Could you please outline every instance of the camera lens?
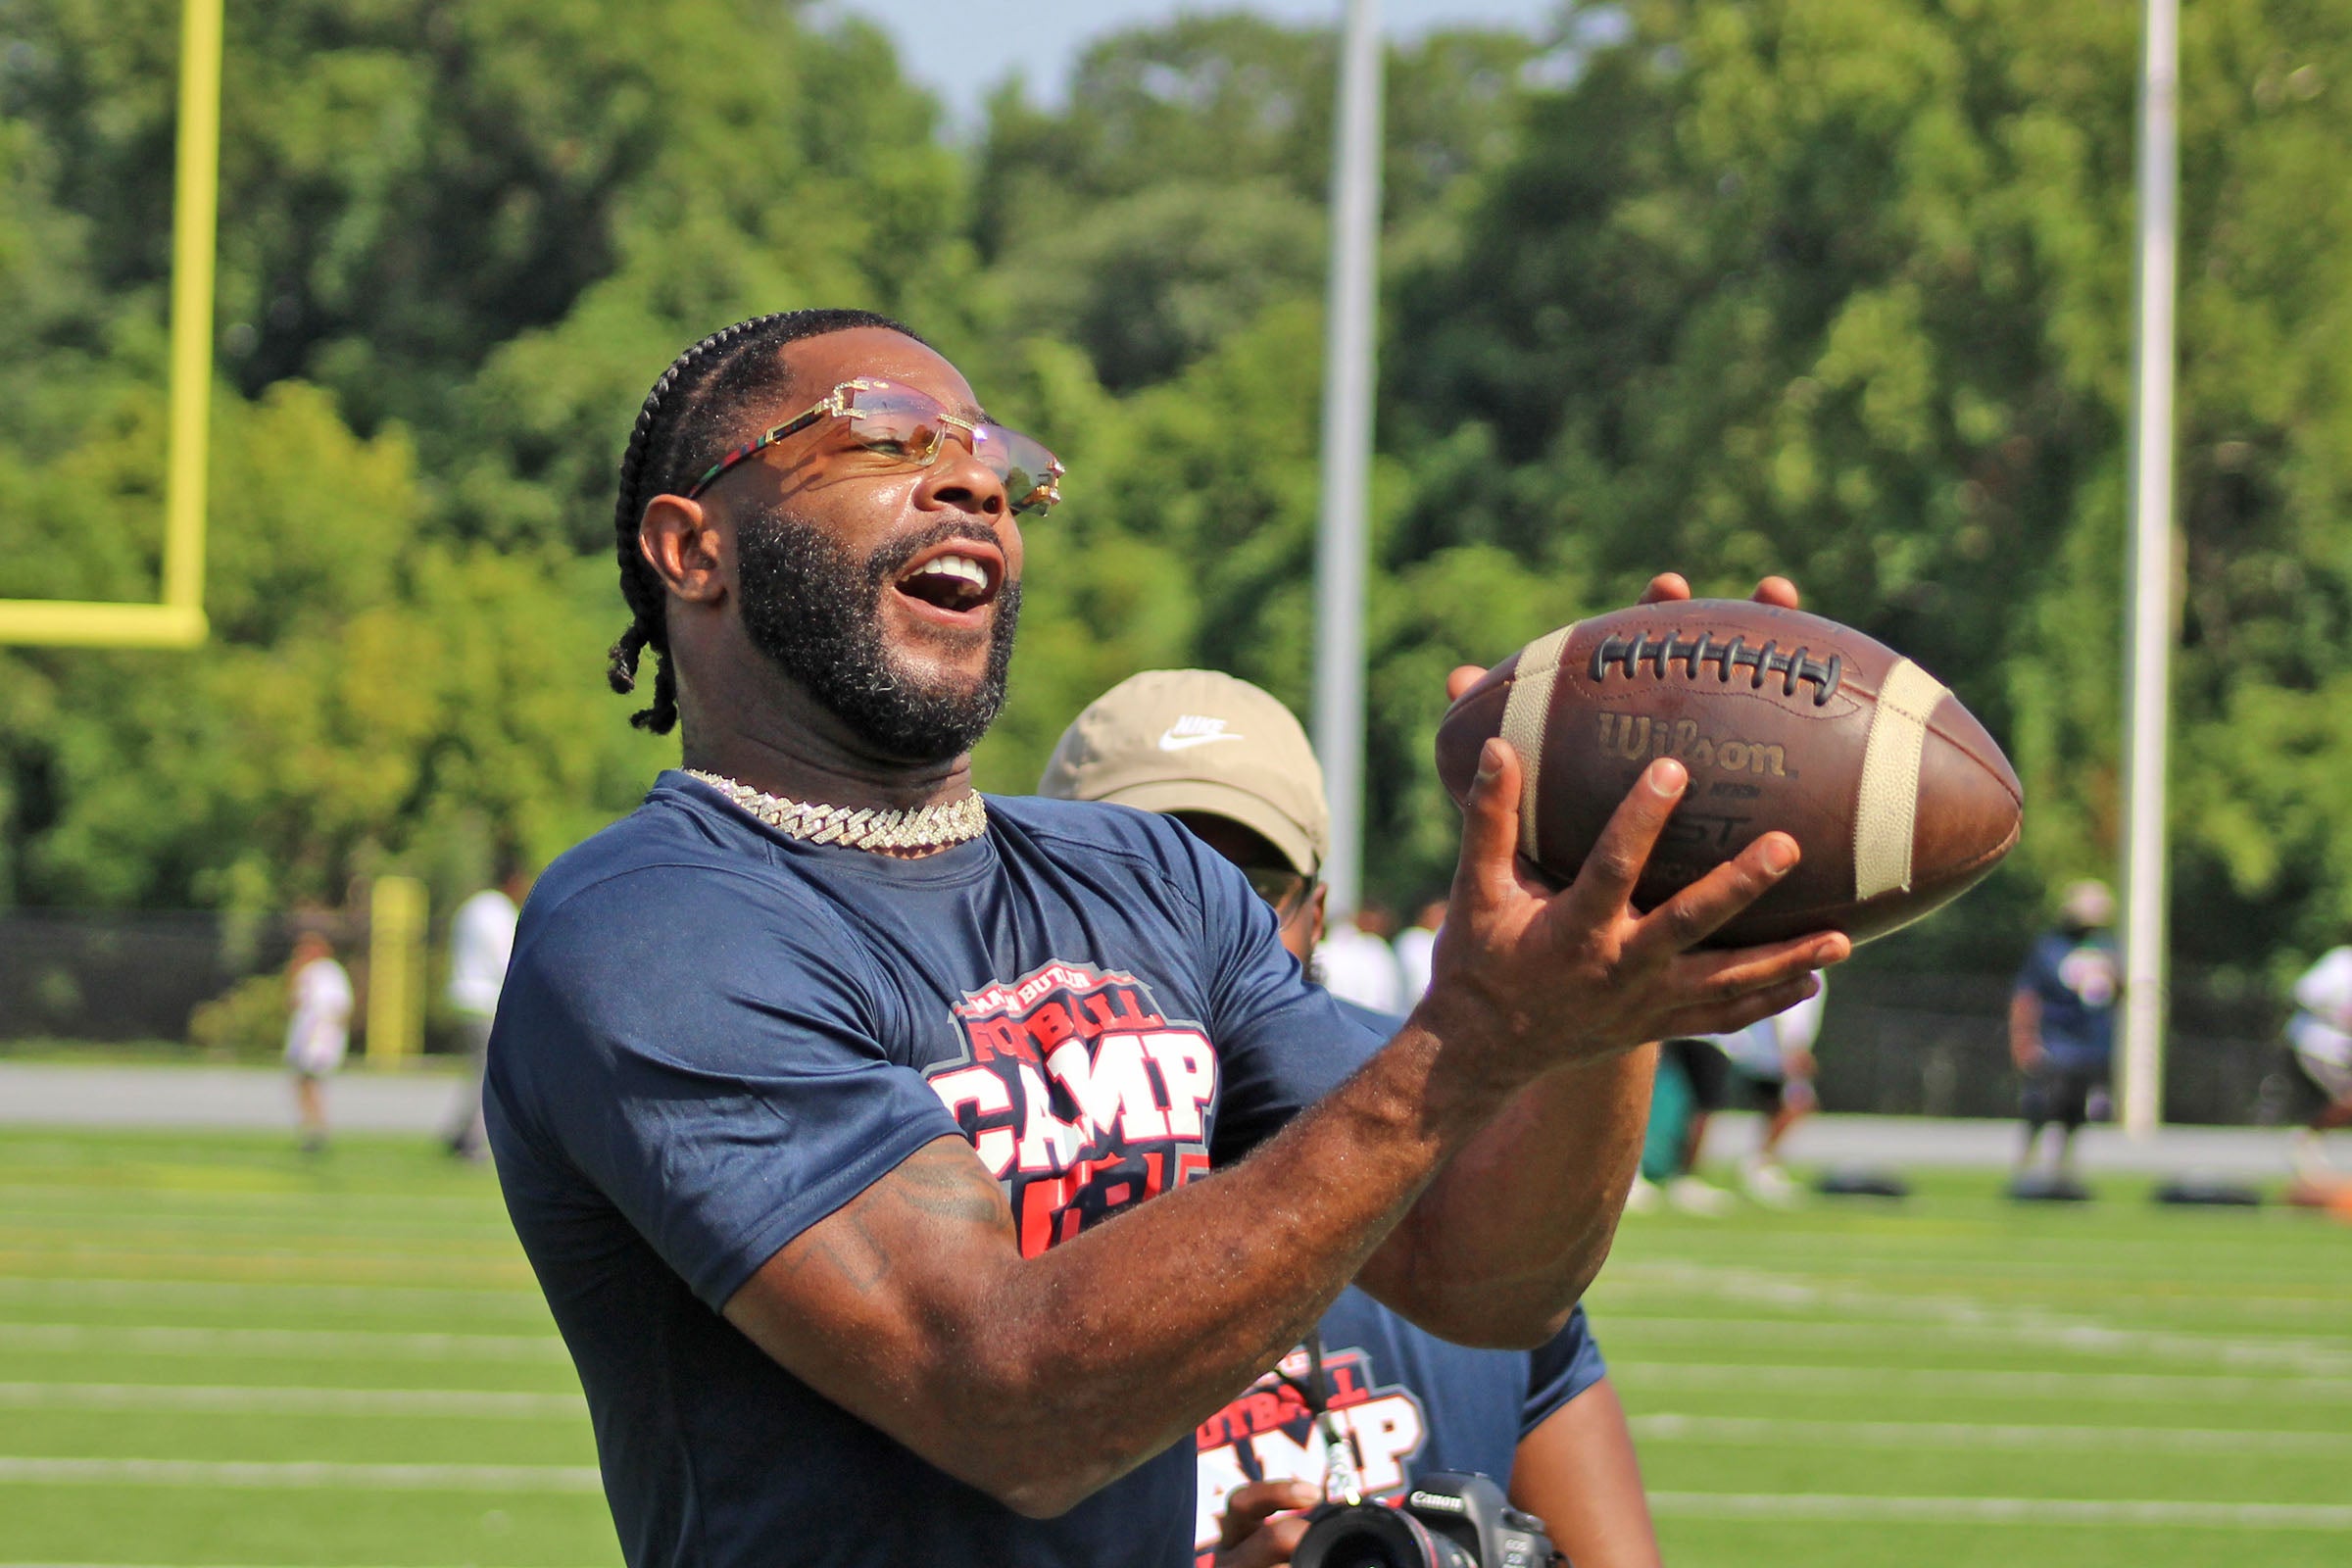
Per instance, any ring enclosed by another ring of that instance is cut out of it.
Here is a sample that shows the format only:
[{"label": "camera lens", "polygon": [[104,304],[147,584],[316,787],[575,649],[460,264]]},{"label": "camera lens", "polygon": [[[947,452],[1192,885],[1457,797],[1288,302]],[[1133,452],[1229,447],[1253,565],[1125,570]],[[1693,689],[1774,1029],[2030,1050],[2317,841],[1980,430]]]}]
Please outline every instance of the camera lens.
[{"label": "camera lens", "polygon": [[1452,1541],[1437,1535],[1411,1516],[1376,1503],[1339,1509],[1318,1520],[1301,1540],[1292,1559],[1295,1568],[1479,1568],[1475,1558]]}]

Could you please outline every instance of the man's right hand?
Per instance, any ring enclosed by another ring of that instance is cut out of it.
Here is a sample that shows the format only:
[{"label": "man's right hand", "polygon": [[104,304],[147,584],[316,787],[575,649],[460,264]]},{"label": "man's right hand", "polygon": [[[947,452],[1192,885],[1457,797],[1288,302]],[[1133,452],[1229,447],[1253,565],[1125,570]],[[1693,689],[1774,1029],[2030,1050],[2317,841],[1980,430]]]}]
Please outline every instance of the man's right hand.
[{"label": "man's right hand", "polygon": [[1650,853],[1689,784],[1687,769],[1671,759],[1651,762],[1616,810],[1572,884],[1553,894],[1518,860],[1520,765],[1507,742],[1489,740],[1467,801],[1461,854],[1446,915],[1435,950],[1432,989],[1415,1015],[1494,1096],[1502,1097],[1550,1068],[1602,1059],[1649,1040],[1731,1032],[1809,998],[1818,987],[1813,972],[1847,957],[1852,946],[1841,934],[1826,933],[1742,950],[1699,951],[1697,946],[1793,868],[1800,850],[1787,833],[1767,832],[1734,858],[1645,914],[1633,907],[1633,893]]}]

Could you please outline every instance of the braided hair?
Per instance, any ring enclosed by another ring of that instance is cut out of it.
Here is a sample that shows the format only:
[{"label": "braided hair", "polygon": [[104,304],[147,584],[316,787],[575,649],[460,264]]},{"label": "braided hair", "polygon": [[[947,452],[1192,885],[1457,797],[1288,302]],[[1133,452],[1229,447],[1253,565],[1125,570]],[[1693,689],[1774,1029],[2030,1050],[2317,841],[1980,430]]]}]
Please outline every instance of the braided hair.
[{"label": "braided hair", "polygon": [[609,654],[608,679],[614,692],[627,696],[636,688],[640,657],[650,647],[657,659],[653,705],[631,715],[632,725],[666,735],[677,721],[676,682],[668,652],[665,588],[642,555],[638,537],[646,506],[653,497],[682,491],[727,452],[746,405],[781,393],[790,378],[778,352],[790,342],[856,327],[878,327],[924,341],[905,325],[872,312],[846,309],[809,309],[758,316],[713,332],[680,354],[654,384],[640,410],[620,466],[615,513],[615,540],[621,590],[633,619]]}]

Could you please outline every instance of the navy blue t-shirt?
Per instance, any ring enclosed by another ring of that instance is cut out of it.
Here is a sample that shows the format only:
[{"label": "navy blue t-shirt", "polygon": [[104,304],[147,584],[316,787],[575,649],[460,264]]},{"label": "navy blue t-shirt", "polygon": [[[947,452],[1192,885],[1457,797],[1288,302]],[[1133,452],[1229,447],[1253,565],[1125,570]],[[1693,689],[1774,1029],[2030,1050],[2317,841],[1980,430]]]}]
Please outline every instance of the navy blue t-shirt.
[{"label": "navy blue t-shirt", "polygon": [[2097,1073],[2106,1070],[2112,1049],[2115,1010],[2120,990],[2116,953],[2111,940],[2102,935],[2079,935],[2053,930],[2036,940],[2019,975],[2014,989],[2034,994],[2039,1001],[2039,1037],[2054,1068],[2069,1073]]},{"label": "navy blue t-shirt", "polygon": [[[1365,1496],[1394,1501],[1420,1476],[1442,1471],[1484,1474],[1508,1490],[1518,1443],[1564,1405],[1603,1379],[1607,1370],[1581,1304],[1557,1337],[1531,1351],[1468,1348],[1431,1335],[1350,1285],[1321,1319],[1327,1403],[1354,1440]],[[1218,1541],[1225,1498],[1243,1484],[1265,1480],[1301,1480],[1320,1487],[1326,1476],[1324,1442],[1296,1384],[1307,1382],[1310,1364],[1303,1347],[1198,1429],[1199,1482],[1195,1529],[1197,1568],[1207,1568]],[[1339,1008],[1377,1040],[1391,1038],[1404,1020],[1342,1000]]]},{"label": "navy blue t-shirt", "polygon": [[[1607,1371],[1580,1305],[1558,1337],[1533,1351],[1475,1349],[1451,1344],[1419,1329],[1351,1285],[1320,1321],[1328,1403],[1361,1453],[1360,1481],[1367,1498],[1399,1499],[1417,1477],[1440,1471],[1479,1473],[1509,1487],[1517,1444],[1556,1411],[1599,1381]],[[1270,1374],[1198,1429],[1199,1484],[1195,1524],[1196,1561],[1204,1564],[1216,1546],[1226,1496],[1245,1483],[1265,1480],[1301,1480],[1320,1487],[1325,1478],[1324,1443],[1299,1393]],[[1303,1384],[1309,1374],[1303,1348],[1287,1357],[1279,1371]]]},{"label": "navy blue t-shirt", "polygon": [[1024,1251],[1031,1254],[1242,1154],[1334,1086],[1380,1043],[1343,1015],[1279,946],[1274,916],[1239,872],[1169,820],[1112,806],[991,798],[985,837],[917,861],[811,845],[767,830],[684,774],[665,773],[638,811],[551,866],[524,907],[489,1054],[487,1121],[509,1210],[581,1376],[623,1553],[632,1566],[775,1564],[1177,1568],[1191,1559],[1193,1453],[1181,1444],[1054,1520],[1025,1520],[808,1390],[728,1324],[717,1311],[766,1259],[933,1139],[960,1134],[1003,1182]]}]

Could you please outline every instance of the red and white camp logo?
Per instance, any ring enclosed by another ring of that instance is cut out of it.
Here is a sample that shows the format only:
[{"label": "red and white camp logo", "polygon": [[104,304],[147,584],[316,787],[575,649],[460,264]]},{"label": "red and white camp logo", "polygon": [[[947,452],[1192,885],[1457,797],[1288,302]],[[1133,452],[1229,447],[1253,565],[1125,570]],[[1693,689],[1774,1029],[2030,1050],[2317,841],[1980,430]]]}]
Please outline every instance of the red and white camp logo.
[{"label": "red and white camp logo", "polygon": [[[1211,1561],[1227,1495],[1250,1481],[1298,1480],[1321,1487],[1327,1475],[1325,1439],[1296,1387],[1271,1374],[1198,1428],[1197,1556],[1203,1568]],[[1402,1494],[1408,1482],[1406,1464],[1422,1447],[1428,1429],[1421,1400],[1408,1389],[1375,1387],[1375,1372],[1361,1349],[1326,1350],[1323,1366],[1328,1385],[1326,1402],[1343,1435],[1350,1439],[1365,1496],[1389,1501]],[[1309,1372],[1304,1348],[1292,1351],[1279,1366],[1279,1373],[1303,1383]]]},{"label": "red and white camp logo", "polygon": [[1219,1089],[1216,1052],[1199,1028],[1161,1016],[1148,989],[1131,975],[1057,960],[1020,979],[972,993],[954,1008],[969,1047],[963,1059],[929,1069],[926,1078],[1010,1198],[1024,1256],[1034,1256],[1096,1222],[1207,1171],[1208,1127]]}]

